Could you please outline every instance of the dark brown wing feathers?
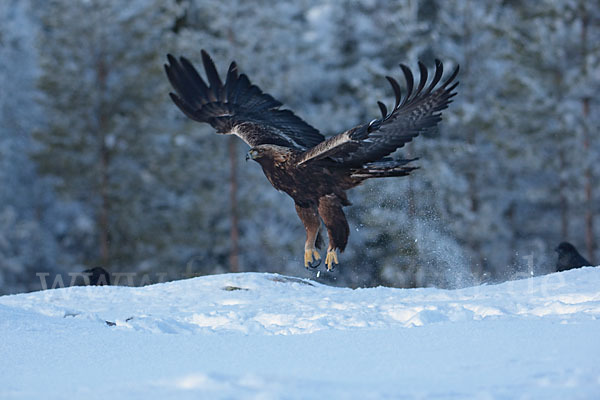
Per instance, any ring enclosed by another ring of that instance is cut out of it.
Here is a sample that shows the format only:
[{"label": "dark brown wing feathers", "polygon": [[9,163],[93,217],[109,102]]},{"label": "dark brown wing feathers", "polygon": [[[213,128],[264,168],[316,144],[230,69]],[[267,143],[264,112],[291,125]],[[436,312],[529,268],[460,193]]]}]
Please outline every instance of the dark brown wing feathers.
[{"label": "dark brown wing feathers", "polygon": [[220,133],[235,134],[252,146],[263,144],[271,144],[303,150],[309,149],[325,139],[320,133],[289,110],[280,110],[281,103],[252,83],[245,74],[238,75],[238,69],[235,61],[231,63],[227,72],[225,83],[223,83],[210,56],[203,49],[201,53],[206,78],[206,82],[188,59],[181,57],[177,59],[171,55],[167,56],[169,62],[165,66],[166,74],[176,93],[170,93],[171,99],[188,117],[196,121],[209,123]]},{"label": "dark brown wing feathers", "polygon": [[449,78],[442,84],[438,86],[443,74],[443,64],[437,59],[435,63],[435,74],[427,87],[428,75],[427,68],[419,61],[420,78],[416,90],[414,90],[414,78],[410,69],[404,64],[400,65],[405,78],[407,94],[403,98],[399,83],[392,77],[386,77],[394,92],[395,102],[393,109],[389,112],[383,103],[378,102],[381,117],[330,138],[316,147],[305,152],[300,158],[301,164],[314,160],[318,160],[328,157],[345,166],[358,167],[366,163],[378,161],[410,141],[425,130],[435,127],[441,119],[441,111],[448,107],[456,93],[454,90],[459,82],[453,82],[459,71],[458,66]]}]

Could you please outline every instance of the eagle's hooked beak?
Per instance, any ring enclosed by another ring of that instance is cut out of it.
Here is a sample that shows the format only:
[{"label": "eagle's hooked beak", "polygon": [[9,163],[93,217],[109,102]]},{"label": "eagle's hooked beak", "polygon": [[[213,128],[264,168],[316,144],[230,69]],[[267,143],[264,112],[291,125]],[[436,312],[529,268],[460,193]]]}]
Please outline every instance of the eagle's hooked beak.
[{"label": "eagle's hooked beak", "polygon": [[252,149],[246,154],[245,159],[247,162],[250,159],[255,160],[258,154],[258,152],[254,149]]}]

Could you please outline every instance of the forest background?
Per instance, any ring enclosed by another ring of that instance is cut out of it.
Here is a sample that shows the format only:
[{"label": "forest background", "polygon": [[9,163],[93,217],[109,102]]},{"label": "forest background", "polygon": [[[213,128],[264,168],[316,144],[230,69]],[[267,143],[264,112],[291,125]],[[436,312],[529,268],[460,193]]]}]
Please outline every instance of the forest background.
[{"label": "forest background", "polygon": [[432,69],[435,57],[443,61],[447,72],[460,63],[459,91],[438,129],[402,148],[402,155],[417,157],[420,168],[408,178],[369,181],[349,194],[354,205],[347,209],[352,235],[336,274],[322,278],[325,282],[341,286],[454,287],[552,272],[555,261],[554,247],[562,240],[572,241],[590,261],[598,263],[600,145],[600,3],[581,0],[498,1],[484,0],[300,0],[292,3],[261,0],[0,0],[0,294],[41,289],[42,275],[58,286],[57,275],[68,285],[69,274],[99,265],[128,278],[120,283],[137,285],[229,271],[265,271],[305,277],[310,275],[302,266],[304,231],[289,197],[272,189],[257,163],[243,162],[247,146],[237,138],[216,135],[211,127],[189,121],[171,102],[163,65],[169,52],[199,62],[201,48],[210,52],[222,74],[233,59],[255,84],[328,136],[378,117],[377,99],[391,105],[393,93],[384,76],[402,78],[399,62],[417,71],[418,59]]}]

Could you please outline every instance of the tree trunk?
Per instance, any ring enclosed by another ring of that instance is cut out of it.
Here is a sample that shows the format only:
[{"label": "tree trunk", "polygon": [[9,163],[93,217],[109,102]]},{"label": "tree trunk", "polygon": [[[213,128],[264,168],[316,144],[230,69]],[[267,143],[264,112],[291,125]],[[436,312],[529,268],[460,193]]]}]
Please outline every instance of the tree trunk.
[{"label": "tree trunk", "polygon": [[[468,187],[466,194],[470,203],[470,212],[477,218],[480,211],[479,184],[479,170],[478,165],[480,161],[476,159],[476,154],[472,154],[474,164],[466,170],[465,175]],[[474,60],[477,60],[476,55],[477,50],[472,48],[472,44],[468,45],[473,39],[474,34],[470,25],[466,24],[464,28],[463,41],[464,45],[464,60],[461,66],[461,70],[464,76],[469,76],[469,71]],[[479,279],[483,274],[485,257],[481,252],[481,238],[474,237],[470,231],[467,238],[470,248],[475,254],[476,260],[471,266],[471,273]],[[465,141],[472,150],[476,145],[476,136],[474,128],[467,127],[465,131]],[[463,87],[464,98],[467,104],[475,104],[474,96],[470,87],[467,85]],[[464,17],[466,21],[473,21],[473,15],[471,2],[467,2],[469,6],[466,10]]]},{"label": "tree trunk", "polygon": [[103,107],[102,100],[106,88],[107,70],[103,60],[101,56],[96,65],[96,75],[99,101],[97,109],[98,127],[98,132],[97,132],[99,148],[99,183],[100,209],[98,215],[100,254],[101,262],[103,266],[107,266],[110,258],[109,215],[110,202],[109,199],[109,173],[108,171],[110,162],[109,151],[106,144],[107,119],[108,119]]},{"label": "tree trunk", "polygon": [[[584,177],[585,181],[584,185],[585,197],[585,224],[586,246],[589,260],[594,264],[596,244],[594,234],[594,218],[593,185],[593,179],[592,170],[588,164],[585,169]],[[585,154],[589,154],[590,150],[590,134],[588,129],[584,127],[584,148]],[[583,114],[585,120],[589,117],[589,98],[583,98]]]},{"label": "tree trunk", "polygon": [[[566,179],[562,177],[562,172],[559,181],[559,200],[560,204],[561,224],[561,236],[560,241],[564,241],[568,240],[569,229],[568,208],[568,199],[566,194],[567,188],[567,184]],[[565,155],[563,150],[559,150],[559,171],[563,172],[567,168],[566,163]]]},{"label": "tree trunk", "polygon": [[[414,190],[413,183],[413,176],[412,174],[407,177],[408,182],[408,186],[407,193],[406,197],[408,201],[408,209],[409,221],[411,224],[417,213],[416,210],[416,203]],[[413,158],[413,149],[414,143],[408,143],[405,152],[404,156],[408,159]]]},{"label": "tree trunk", "polygon": [[110,206],[108,189],[109,183],[108,167],[109,165],[109,156],[107,147],[102,145],[101,154],[101,180],[100,185],[101,207],[99,215],[100,241],[101,262],[103,266],[108,266],[110,256],[109,245],[109,208]]},{"label": "tree trunk", "polygon": [[230,214],[231,218],[230,239],[230,252],[229,256],[230,272],[239,272],[239,222],[238,213],[237,192],[238,188],[237,173],[237,161],[236,144],[237,138],[232,135],[229,138],[228,148],[230,161]]},{"label": "tree trunk", "polygon": [[[585,205],[585,239],[588,256],[590,262],[594,263],[595,259],[595,252],[596,244],[594,234],[594,217],[593,190],[593,176],[591,168],[588,161],[585,166],[584,179]],[[584,3],[582,4],[582,29],[581,33],[582,53],[582,75],[587,76],[586,59],[588,52],[587,44],[589,19]],[[584,155],[589,156],[591,144],[591,138],[587,122],[590,112],[590,98],[585,96],[582,100],[582,111],[584,123],[583,126],[583,139]]]}]

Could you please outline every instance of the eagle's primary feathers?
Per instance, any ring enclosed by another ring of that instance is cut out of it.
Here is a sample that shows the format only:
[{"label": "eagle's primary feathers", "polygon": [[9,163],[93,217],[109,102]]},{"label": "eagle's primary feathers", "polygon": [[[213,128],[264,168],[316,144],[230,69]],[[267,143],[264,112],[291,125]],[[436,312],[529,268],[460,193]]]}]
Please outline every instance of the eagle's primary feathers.
[{"label": "eagle's primary feathers", "polygon": [[175,103],[190,119],[211,124],[219,134],[236,134],[251,147],[247,156],[260,164],[267,178],[275,188],[285,192],[294,199],[297,213],[305,227],[307,236],[304,248],[304,262],[306,267],[316,267],[312,264],[321,258],[315,246],[322,221],[327,229],[329,240],[326,261],[328,271],[338,262],[338,251],[344,252],[349,234],[349,227],[342,208],[350,204],[345,191],[370,178],[406,176],[416,168],[407,165],[411,159],[393,159],[387,156],[426,130],[435,127],[441,119],[441,111],[447,107],[456,92],[458,68],[442,83],[443,65],[436,59],[435,73],[428,85],[428,69],[419,61],[420,78],[416,90],[412,72],[406,65],[400,65],[406,81],[406,94],[402,97],[400,86],[394,78],[386,76],[395,94],[395,105],[389,112],[383,103],[378,102],[382,116],[326,139],[320,133],[289,110],[281,109],[282,103],[252,84],[245,74],[239,74],[236,62],[231,63],[223,83],[210,56],[203,49],[201,57],[207,80],[202,78],[189,60],[168,55],[168,63],[165,67],[168,78],[176,93],[169,94]]}]

